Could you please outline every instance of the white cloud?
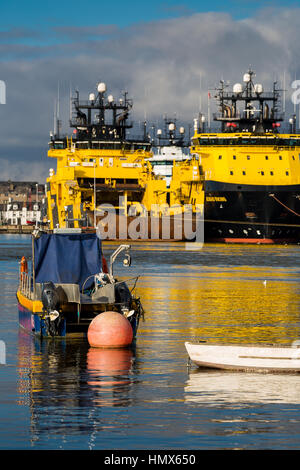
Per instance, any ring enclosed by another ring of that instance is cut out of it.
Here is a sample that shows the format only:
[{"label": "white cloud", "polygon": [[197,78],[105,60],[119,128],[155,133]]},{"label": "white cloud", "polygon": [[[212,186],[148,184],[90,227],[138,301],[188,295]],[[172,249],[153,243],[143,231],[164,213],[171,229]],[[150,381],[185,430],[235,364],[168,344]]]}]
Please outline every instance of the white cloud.
[{"label": "white cloud", "polygon": [[[47,175],[42,169],[50,167],[45,148],[48,141],[49,132],[53,127],[53,110],[58,81],[60,82],[62,118],[67,122],[69,107],[68,100],[70,83],[82,92],[82,98],[86,98],[98,81],[106,81],[109,90],[115,95],[126,88],[135,102],[131,118],[142,121],[146,112],[148,122],[160,120],[165,113],[172,116],[175,112],[179,120],[191,124],[199,109],[200,75],[202,87],[201,101],[205,112],[207,105],[207,89],[216,85],[221,78],[234,83],[241,80],[243,74],[250,65],[256,72],[258,81],[270,87],[275,77],[280,82],[286,70],[286,83],[290,91],[290,83],[299,72],[299,68],[300,9],[270,9],[254,17],[239,21],[224,13],[195,14],[179,18],[137,25],[121,30],[112,26],[107,29],[82,27],[57,31],[56,42],[45,46],[21,43],[5,44],[2,36],[1,52],[6,54],[1,63],[0,79],[5,80],[7,88],[7,105],[0,105],[0,157],[4,163],[5,172],[2,176],[13,178],[17,171],[18,162],[26,161],[27,168],[43,181]],[[100,33],[109,33],[104,40],[86,39]],[[6,162],[8,149],[15,163]],[[62,38],[67,33],[72,40],[66,43]]]}]

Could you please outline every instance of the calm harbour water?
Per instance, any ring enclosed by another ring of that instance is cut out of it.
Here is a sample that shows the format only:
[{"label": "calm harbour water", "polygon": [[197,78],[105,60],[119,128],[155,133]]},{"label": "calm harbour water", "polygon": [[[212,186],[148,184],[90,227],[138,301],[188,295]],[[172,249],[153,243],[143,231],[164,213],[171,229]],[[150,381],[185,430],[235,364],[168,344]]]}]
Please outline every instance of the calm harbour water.
[{"label": "calm harbour water", "polygon": [[[300,246],[232,246],[210,245],[197,252],[184,251],[184,244],[157,245],[145,243],[132,246],[132,266],[128,270],[117,264],[120,277],[140,275],[137,291],[145,309],[145,322],[141,321],[135,349],[108,351],[90,348],[85,339],[39,341],[19,330],[16,297],[18,262],[22,255],[30,256],[30,237],[22,235],[0,235],[0,340],[6,344],[6,365],[0,365],[0,449],[195,449],[204,450],[227,449],[300,449],[300,375],[238,373],[201,370],[192,365],[188,368],[184,342],[194,338],[222,342],[273,342],[286,345],[300,338]],[[111,253],[114,245],[104,245],[105,254]]]}]

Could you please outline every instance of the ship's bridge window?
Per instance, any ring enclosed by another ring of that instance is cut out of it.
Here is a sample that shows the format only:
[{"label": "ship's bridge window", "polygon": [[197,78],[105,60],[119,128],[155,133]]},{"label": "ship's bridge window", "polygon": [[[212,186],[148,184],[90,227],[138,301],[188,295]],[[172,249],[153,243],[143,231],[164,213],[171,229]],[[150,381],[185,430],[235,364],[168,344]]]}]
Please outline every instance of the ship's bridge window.
[{"label": "ship's bridge window", "polygon": [[261,145],[263,143],[260,138],[251,138],[250,143],[253,145]]},{"label": "ship's bridge window", "polygon": [[215,138],[210,138],[209,141],[210,144],[213,145],[226,145],[227,143],[227,139],[223,140],[225,139]]},{"label": "ship's bridge window", "polygon": [[261,171],[261,175],[264,175],[264,171]]},{"label": "ship's bridge window", "polygon": [[273,176],[273,171],[270,171],[270,175]]},{"label": "ship's bridge window", "polygon": [[233,171],[230,171],[230,175],[233,175]]},{"label": "ship's bridge window", "polygon": [[[222,159],[222,155],[219,155],[218,159]],[[300,154],[299,155],[300,157]]]},{"label": "ship's bridge window", "polygon": [[244,171],[241,172],[243,173],[241,174],[246,175],[246,172]]},{"label": "ship's bridge window", "polygon": [[294,154],[292,157],[293,160],[295,160]]},{"label": "ship's bridge window", "polygon": [[286,171],[286,175],[289,175],[289,171]]},{"label": "ship's bridge window", "polygon": [[76,147],[79,149],[88,149],[89,147],[89,146],[88,142],[77,142]]},{"label": "ship's bridge window", "polygon": [[270,158],[266,155],[265,158],[267,160]]},{"label": "ship's bridge window", "polygon": [[280,154],[279,159],[280,160],[282,160],[282,156]]},{"label": "ship's bridge window", "polygon": [[63,143],[64,142],[55,142],[54,145],[54,149],[64,149],[65,147]]},{"label": "ship's bridge window", "polygon": [[236,160],[236,155],[233,155],[233,159]]},{"label": "ship's bridge window", "polygon": [[248,154],[247,156],[247,160],[250,160],[250,156]]}]

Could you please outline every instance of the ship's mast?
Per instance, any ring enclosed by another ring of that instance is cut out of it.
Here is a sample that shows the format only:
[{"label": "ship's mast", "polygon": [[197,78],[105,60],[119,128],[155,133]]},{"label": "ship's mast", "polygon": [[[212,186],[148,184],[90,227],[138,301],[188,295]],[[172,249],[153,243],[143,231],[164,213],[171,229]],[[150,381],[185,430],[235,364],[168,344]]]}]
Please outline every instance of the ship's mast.
[{"label": "ship's mast", "polygon": [[[280,123],[284,118],[284,113],[279,111],[280,93],[281,90],[277,89],[277,82],[273,82],[273,90],[270,92],[265,92],[262,85],[253,81],[255,74],[250,68],[243,76],[243,84],[237,83],[234,85],[232,91],[226,91],[227,86],[222,79],[220,86],[216,90],[215,98],[217,99],[220,113],[214,113],[214,120],[221,122],[222,132],[242,131],[259,133],[279,131]],[[241,102],[242,106],[238,107]]]},{"label": "ship's mast", "polygon": [[176,118],[172,119],[165,117],[164,120],[164,134],[161,128],[157,129],[158,146],[175,145],[179,147],[184,147],[188,145],[184,142],[185,136],[185,129],[183,126],[179,127],[179,136],[177,132]]},{"label": "ship's mast", "polygon": [[[129,113],[132,107],[132,100],[128,98],[128,93],[124,92],[123,97],[116,103],[112,94],[106,98],[106,84],[102,82],[97,85],[97,94],[90,93],[88,101],[80,101],[79,94],[78,90],[72,100],[72,117],[70,120],[70,127],[76,128],[76,140],[113,140],[126,141],[126,130],[134,126],[127,123]],[[110,114],[109,118],[106,117]]]}]

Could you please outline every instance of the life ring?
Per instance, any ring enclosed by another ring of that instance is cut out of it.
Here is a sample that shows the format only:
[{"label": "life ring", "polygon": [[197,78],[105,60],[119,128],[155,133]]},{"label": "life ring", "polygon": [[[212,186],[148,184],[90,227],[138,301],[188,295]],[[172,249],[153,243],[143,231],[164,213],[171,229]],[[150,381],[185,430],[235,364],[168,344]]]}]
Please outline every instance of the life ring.
[{"label": "life ring", "polygon": [[21,279],[23,278],[23,274],[25,273],[28,274],[28,266],[27,261],[25,257],[26,256],[22,256],[20,264],[20,271]]}]

